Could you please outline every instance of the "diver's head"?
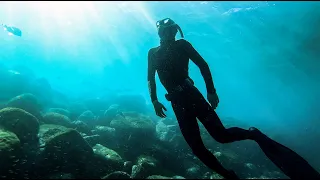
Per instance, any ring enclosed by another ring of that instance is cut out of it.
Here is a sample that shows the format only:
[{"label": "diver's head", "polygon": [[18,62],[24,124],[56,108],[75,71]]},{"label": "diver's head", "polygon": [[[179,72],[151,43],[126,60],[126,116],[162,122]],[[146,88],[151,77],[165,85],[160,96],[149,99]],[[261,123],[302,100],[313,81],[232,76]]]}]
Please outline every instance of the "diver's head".
[{"label": "diver's head", "polygon": [[179,30],[181,37],[184,38],[181,28],[175,22],[169,18],[165,18],[165,19],[157,21],[156,26],[157,24],[158,34],[159,36],[161,41],[166,41],[175,40],[175,37],[178,31]]}]

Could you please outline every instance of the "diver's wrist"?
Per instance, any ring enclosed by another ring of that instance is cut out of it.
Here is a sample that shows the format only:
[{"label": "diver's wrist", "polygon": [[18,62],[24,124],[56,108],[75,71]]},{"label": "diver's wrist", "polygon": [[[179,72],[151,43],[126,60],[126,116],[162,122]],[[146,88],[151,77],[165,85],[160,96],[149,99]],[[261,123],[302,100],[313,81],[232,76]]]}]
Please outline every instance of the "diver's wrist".
[{"label": "diver's wrist", "polygon": [[152,102],[153,106],[155,103],[159,103],[158,102],[157,98],[156,100],[153,100]]},{"label": "diver's wrist", "polygon": [[212,89],[207,91],[208,94],[215,94],[216,93],[216,89],[214,88]]}]

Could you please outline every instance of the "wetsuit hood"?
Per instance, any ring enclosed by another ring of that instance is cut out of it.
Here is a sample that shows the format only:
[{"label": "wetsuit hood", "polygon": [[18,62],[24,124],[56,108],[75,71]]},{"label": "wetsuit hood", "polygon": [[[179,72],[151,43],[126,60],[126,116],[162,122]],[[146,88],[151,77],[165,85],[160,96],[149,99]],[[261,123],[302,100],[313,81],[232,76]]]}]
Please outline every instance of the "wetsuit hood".
[{"label": "wetsuit hood", "polygon": [[[173,20],[169,18],[165,18],[165,19],[160,20],[156,22],[157,30],[158,28],[158,34],[161,40],[162,39],[169,38],[173,38],[173,40],[176,34],[178,30],[182,38],[184,38],[184,37],[183,33],[179,25],[176,24]],[[165,37],[168,36],[170,37]]]}]

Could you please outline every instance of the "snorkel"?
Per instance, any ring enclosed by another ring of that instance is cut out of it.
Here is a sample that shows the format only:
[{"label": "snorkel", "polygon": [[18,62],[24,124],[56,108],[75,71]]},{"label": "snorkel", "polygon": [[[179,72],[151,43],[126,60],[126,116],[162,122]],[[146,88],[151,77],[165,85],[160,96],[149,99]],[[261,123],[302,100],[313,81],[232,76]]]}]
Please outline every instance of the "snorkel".
[{"label": "snorkel", "polygon": [[165,18],[165,19],[157,21],[156,25],[158,30],[158,34],[162,42],[163,41],[167,41],[174,40],[176,35],[177,31],[179,31],[181,38],[184,38],[184,35],[179,25],[176,24],[173,20],[169,18]]}]

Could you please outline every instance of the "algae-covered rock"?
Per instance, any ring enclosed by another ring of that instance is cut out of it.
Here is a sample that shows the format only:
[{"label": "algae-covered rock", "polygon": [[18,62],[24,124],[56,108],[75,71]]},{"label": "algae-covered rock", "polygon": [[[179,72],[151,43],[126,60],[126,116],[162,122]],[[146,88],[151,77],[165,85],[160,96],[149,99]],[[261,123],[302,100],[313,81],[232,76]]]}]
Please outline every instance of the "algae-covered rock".
[{"label": "algae-covered rock", "polygon": [[155,130],[155,124],[149,119],[145,119],[138,116],[138,118],[128,117],[124,118],[118,116],[117,119],[112,120],[109,127],[115,128],[116,136],[115,138],[118,143],[117,144],[119,151],[119,153],[123,154],[129,161],[134,161],[137,156],[141,155],[141,152],[145,152],[147,148],[151,145],[156,141]]},{"label": "algae-covered rock", "polygon": [[186,179],[186,178],[182,176],[176,175],[177,176],[173,176],[172,179]]},{"label": "algae-covered rock", "polygon": [[[240,157],[239,156],[237,153],[231,150],[230,150],[225,149],[221,151],[214,151],[213,153],[216,157],[219,160],[227,165],[234,165],[239,162]],[[241,163],[243,167],[245,163],[244,161],[243,163]]]},{"label": "algae-covered rock", "polygon": [[145,179],[172,179],[172,178],[164,176],[158,175],[152,175],[150,176],[149,176]]},{"label": "algae-covered rock", "polygon": [[207,172],[203,174],[201,178],[202,179],[210,179],[211,173],[209,172]]},{"label": "algae-covered rock", "polygon": [[0,124],[3,128],[16,134],[19,139],[20,139],[21,143],[27,143],[38,142],[38,137],[37,135],[39,131],[39,123],[36,117],[29,113],[21,109],[17,108],[5,108],[0,110]]},{"label": "algae-covered rock", "polygon": [[78,131],[82,133],[85,133],[87,135],[92,135],[91,128],[84,122],[77,120],[78,121],[73,121],[71,124],[72,127]]},{"label": "algae-covered rock", "polygon": [[224,179],[224,177],[219,174],[214,172],[214,173],[211,174],[210,179]]},{"label": "algae-covered rock", "polygon": [[121,167],[123,166],[123,162],[124,162],[122,158],[117,152],[113,150],[103,146],[104,145],[99,144],[96,144],[93,148],[94,152],[96,153],[104,156],[110,160],[110,162],[112,162],[118,166]]},{"label": "algae-covered rock", "polygon": [[111,146],[113,142],[114,143],[116,136],[116,132],[115,128],[113,128],[105,126],[96,126],[92,131],[92,133],[100,136],[101,138],[101,144],[109,146]]},{"label": "algae-covered rock", "polygon": [[123,166],[123,170],[124,172],[131,173],[133,164],[131,161],[125,161]]},{"label": "algae-covered rock", "polygon": [[156,134],[158,139],[162,141],[170,141],[177,133],[177,129],[178,129],[176,125],[167,125],[161,121],[159,121],[156,126]]},{"label": "algae-covered rock", "polygon": [[99,143],[101,140],[102,139],[100,135],[92,135],[88,136],[84,136],[83,138],[88,142],[88,144],[92,147]]},{"label": "algae-covered rock", "polygon": [[72,156],[76,155],[77,156],[90,155],[94,154],[92,149],[89,145],[76,130],[70,129],[66,131],[58,134],[57,135],[50,138],[46,144],[45,150],[51,152],[56,152],[62,155],[60,158],[66,156],[72,155]]},{"label": "algae-covered rock", "polygon": [[71,120],[66,116],[58,113],[50,112],[48,113],[46,113],[43,117],[43,121],[47,124],[52,124],[64,126],[70,128],[74,127],[73,126]]},{"label": "algae-covered rock", "polygon": [[7,104],[7,107],[11,107],[18,108],[22,109],[37,117],[40,121],[42,117],[40,111],[41,111],[41,107],[39,103],[37,98],[33,94],[27,93],[16,96],[17,97],[12,98]]},{"label": "algae-covered rock", "polygon": [[75,129],[69,129],[57,134],[48,139],[45,145],[45,147],[42,153],[37,166],[38,174],[41,178],[44,174],[42,173],[48,174],[58,172],[70,173],[74,175],[82,174],[85,170],[86,164],[88,160],[90,160],[94,153],[90,146]]},{"label": "algae-covered rock", "polygon": [[66,116],[70,118],[70,112],[68,110],[61,108],[49,108],[47,111],[47,113],[53,112],[51,113],[56,113]]},{"label": "algae-covered rock", "polygon": [[137,163],[135,164],[143,164],[145,163],[150,165],[151,166],[157,166],[158,162],[156,159],[150,156],[142,155],[140,155],[137,159]]},{"label": "algae-covered rock", "polygon": [[145,168],[140,165],[133,165],[132,169],[131,176],[133,179],[144,179],[152,174],[153,173],[148,172]]},{"label": "algae-covered rock", "polygon": [[8,131],[0,130],[0,156],[1,160],[5,159],[6,158],[12,158],[15,154],[16,153],[15,151],[21,147],[20,141],[18,137],[13,133]]},{"label": "algae-covered rock", "polygon": [[159,174],[171,177],[173,175],[177,174],[185,176],[185,172],[186,168],[183,164],[186,159],[186,155],[185,157],[186,152],[190,152],[190,148],[189,151],[185,151],[182,149],[178,149],[174,148],[172,143],[160,141],[158,141],[160,140],[156,141],[144,151],[147,155],[152,157],[156,159],[160,167],[164,167],[162,169],[170,170],[173,173],[162,172],[158,172],[155,174]]},{"label": "algae-covered rock", "polygon": [[93,132],[94,133],[104,137],[115,137],[115,130],[116,132],[115,128],[113,128],[106,126],[96,126],[94,130],[92,130]]},{"label": "algae-covered rock", "polygon": [[109,107],[104,113],[102,117],[100,118],[99,119],[97,123],[100,125],[107,126],[109,126],[111,121],[116,118],[116,116],[120,113],[119,109],[119,105],[115,104],[110,106]]},{"label": "algae-covered rock", "polygon": [[186,177],[191,178],[195,178],[200,176],[200,167],[198,166],[193,166],[186,169]]},{"label": "algae-covered rock", "polygon": [[113,172],[103,177],[102,179],[131,179],[130,175],[128,173],[121,171],[117,171]]},{"label": "algae-covered rock", "polygon": [[185,140],[181,133],[174,135],[170,138],[169,142],[175,150],[176,148],[177,150],[186,152],[189,151],[189,146]]},{"label": "algae-covered rock", "polygon": [[140,155],[137,160],[137,164],[132,167],[132,172],[131,174],[132,178],[147,178],[147,177],[152,175],[158,173],[157,170],[157,160],[149,156]]},{"label": "algae-covered rock", "polygon": [[0,178],[3,179],[14,177],[20,177],[16,174],[19,173],[16,168],[19,161],[19,157],[21,153],[21,146],[19,138],[13,133],[11,132],[0,130],[0,168]]},{"label": "algae-covered rock", "polygon": [[44,144],[48,142],[48,140],[52,138],[58,134],[60,134],[68,130],[69,129],[63,126],[52,124],[44,124],[40,126],[39,135],[41,143],[42,144]]},{"label": "algae-covered rock", "polygon": [[155,138],[155,125],[151,119],[145,118],[141,116],[135,117],[130,117],[128,116],[124,118],[125,117],[119,117],[118,115],[118,118],[111,121],[110,123],[110,127],[116,128],[117,136],[123,136],[127,138],[130,136],[132,136],[129,138],[133,139],[135,138],[140,141],[142,137],[145,141],[146,140]]},{"label": "algae-covered rock", "polygon": [[93,111],[86,110],[88,111],[85,111],[79,116],[77,120],[80,121],[81,121],[92,127],[93,125],[94,127],[96,117],[95,116],[92,112]]},{"label": "algae-covered rock", "polygon": [[99,179],[106,176],[106,175],[115,171],[121,171],[123,167],[111,160],[104,155],[102,154],[94,153],[93,157],[85,163],[86,171],[82,174],[87,174],[91,178]]}]

